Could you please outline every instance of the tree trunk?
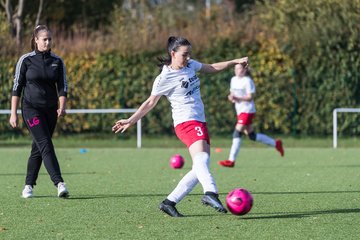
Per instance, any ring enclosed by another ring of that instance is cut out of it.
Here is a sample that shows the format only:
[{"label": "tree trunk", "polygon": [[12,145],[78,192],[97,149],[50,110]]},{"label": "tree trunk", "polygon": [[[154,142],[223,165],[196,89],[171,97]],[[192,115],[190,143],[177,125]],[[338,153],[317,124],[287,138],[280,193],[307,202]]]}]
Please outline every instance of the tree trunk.
[{"label": "tree trunk", "polygon": [[25,0],[19,0],[18,5],[15,9],[17,9],[18,10],[14,13],[10,0],[1,0],[1,4],[4,8],[6,13],[7,21],[10,27],[10,33],[12,37],[16,38],[16,42],[19,47],[22,41],[22,29],[23,21],[22,23],[23,12]]},{"label": "tree trunk", "polygon": [[18,46],[20,46],[22,41],[22,19],[24,4],[25,0],[19,0],[17,13],[15,14],[13,19],[15,28],[16,28],[16,42]]},{"label": "tree trunk", "polygon": [[13,24],[12,18],[13,14],[13,8],[12,8],[10,0],[6,0],[5,2],[2,0],[1,3],[1,4],[5,10],[7,22],[9,24],[10,28],[10,34],[13,38],[14,37],[16,36],[16,32],[14,27]]},{"label": "tree trunk", "polygon": [[43,7],[43,2],[45,1],[41,0],[40,0],[39,5],[37,16],[35,23],[35,27],[39,25],[40,20]]}]

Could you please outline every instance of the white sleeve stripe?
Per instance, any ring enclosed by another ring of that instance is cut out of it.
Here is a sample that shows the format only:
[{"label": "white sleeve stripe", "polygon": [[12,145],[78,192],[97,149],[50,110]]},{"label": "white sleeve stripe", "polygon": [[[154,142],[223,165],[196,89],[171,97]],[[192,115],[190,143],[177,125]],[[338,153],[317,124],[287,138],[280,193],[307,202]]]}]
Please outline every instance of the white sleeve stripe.
[{"label": "white sleeve stripe", "polygon": [[20,74],[20,70],[23,62],[26,57],[35,55],[35,51],[29,53],[22,55],[24,56],[21,56],[16,66],[15,74],[14,78],[14,82],[13,91],[16,91],[18,87],[19,84],[18,83]]}]

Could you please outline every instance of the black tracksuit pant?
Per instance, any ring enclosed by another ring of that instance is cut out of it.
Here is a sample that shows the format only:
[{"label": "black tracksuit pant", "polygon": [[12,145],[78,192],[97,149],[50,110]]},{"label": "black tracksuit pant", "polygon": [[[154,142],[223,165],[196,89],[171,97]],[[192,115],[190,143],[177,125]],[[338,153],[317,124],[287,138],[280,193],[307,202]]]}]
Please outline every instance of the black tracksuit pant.
[{"label": "black tracksuit pant", "polygon": [[63,182],[59,165],[51,138],[55,129],[57,118],[57,106],[50,108],[35,108],[28,104],[24,101],[22,105],[22,116],[24,121],[32,136],[33,140],[31,154],[28,160],[26,180],[25,185],[35,185],[42,162],[43,162],[48,173],[55,186],[60,182]]}]

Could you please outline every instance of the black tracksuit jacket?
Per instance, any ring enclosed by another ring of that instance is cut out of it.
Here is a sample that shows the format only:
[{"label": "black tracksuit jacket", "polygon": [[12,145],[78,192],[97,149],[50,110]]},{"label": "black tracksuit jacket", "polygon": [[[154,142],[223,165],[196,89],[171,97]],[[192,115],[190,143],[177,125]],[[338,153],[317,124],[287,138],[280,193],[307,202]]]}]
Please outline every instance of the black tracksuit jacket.
[{"label": "black tracksuit jacket", "polygon": [[16,66],[15,73],[14,84],[12,92],[12,96],[17,96],[21,97],[22,91],[24,91],[23,101],[36,108],[50,108],[57,105],[59,96],[63,96],[67,97],[67,83],[65,66],[62,59],[54,54],[50,51],[44,52],[35,51],[22,55]]}]

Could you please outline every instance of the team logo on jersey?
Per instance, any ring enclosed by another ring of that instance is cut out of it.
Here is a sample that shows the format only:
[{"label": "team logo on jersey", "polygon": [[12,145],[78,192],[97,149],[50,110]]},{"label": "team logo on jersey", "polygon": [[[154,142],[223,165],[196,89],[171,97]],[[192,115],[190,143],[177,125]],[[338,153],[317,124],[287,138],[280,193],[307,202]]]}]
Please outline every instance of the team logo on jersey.
[{"label": "team logo on jersey", "polygon": [[190,83],[194,82],[195,80],[199,80],[198,79],[197,75],[192,76],[194,77],[189,78]]},{"label": "team logo on jersey", "polygon": [[200,87],[201,86],[197,86],[195,87],[184,95],[186,96],[190,96],[194,94],[195,92],[199,91]]},{"label": "team logo on jersey", "polygon": [[181,84],[181,88],[188,88],[189,84],[189,82],[187,81],[182,81]]}]

